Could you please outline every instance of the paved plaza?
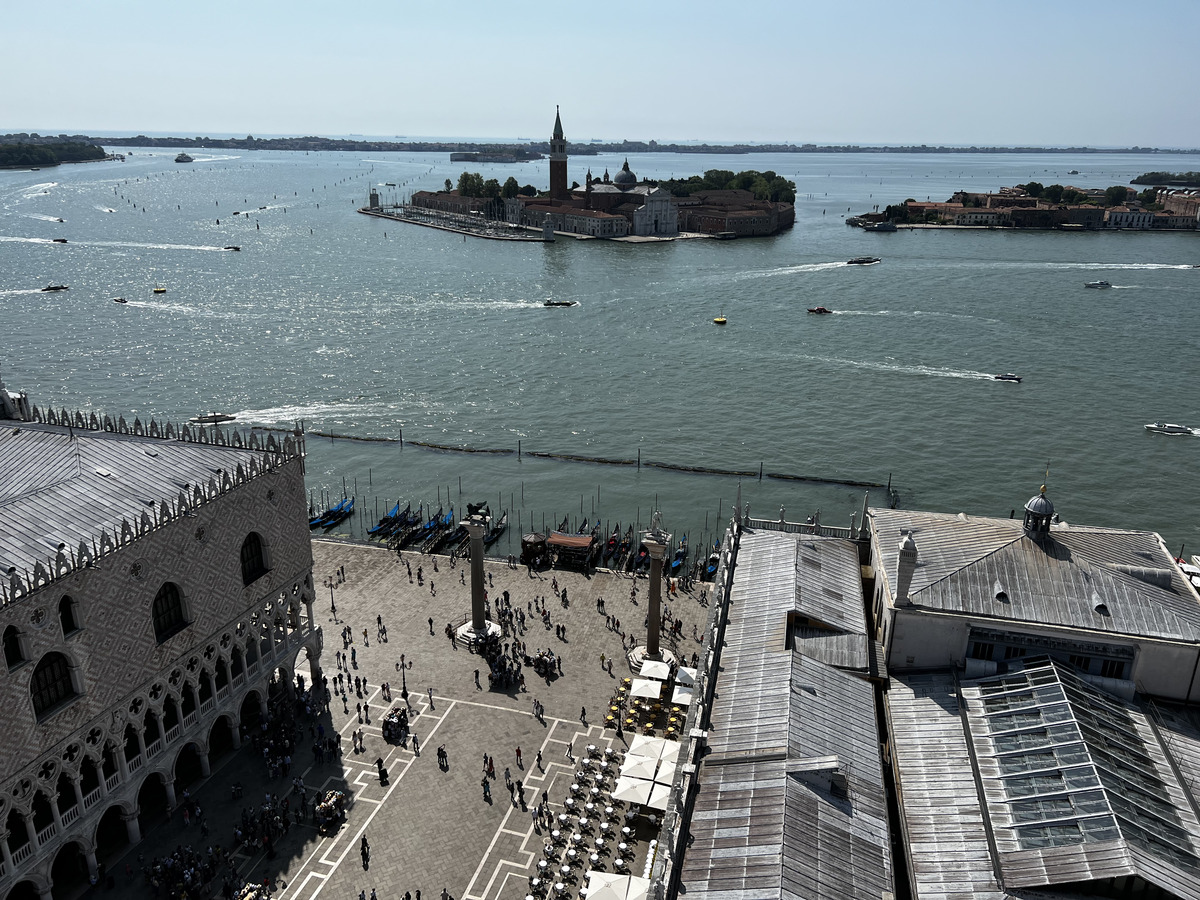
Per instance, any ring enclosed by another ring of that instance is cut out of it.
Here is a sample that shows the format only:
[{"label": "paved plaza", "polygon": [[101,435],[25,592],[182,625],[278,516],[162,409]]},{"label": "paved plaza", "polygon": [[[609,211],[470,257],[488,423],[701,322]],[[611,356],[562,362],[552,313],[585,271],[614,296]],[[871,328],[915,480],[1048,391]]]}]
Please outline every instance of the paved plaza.
[{"label": "paved plaza", "polygon": [[[531,811],[510,800],[503,772],[524,783],[530,809],[547,793],[555,814],[561,813],[578,765],[589,744],[621,750],[632,736],[602,726],[620,679],[630,675],[619,634],[609,629],[595,601],[603,596],[607,614],[620,619],[620,629],[644,642],[648,580],[602,571],[591,576],[557,570],[531,574],[497,559],[486,561],[490,598],[508,591],[515,607],[525,610],[528,628],[522,637],[531,653],[550,647],[562,660],[562,675],[548,684],[527,667],[525,689],[488,689],[486,661],[445,637],[446,624],[460,625],[470,614],[469,567],[464,559],[452,570],[447,557],[429,557],[405,552],[414,580],[398,556],[381,548],[314,540],[314,577],[324,633],[321,667],[333,683],[344,624],[353,628],[356,665],[349,674],[367,678],[369,722],[359,723],[354,689],[349,690],[348,714],[336,695],[323,726],[342,735],[343,758],[337,763],[316,764],[308,736],[299,742],[290,777],[269,780],[262,761],[248,745],[214,765],[212,776],[191,792],[205,810],[211,833],[207,840],[175,815],[160,828],[148,827],[146,840],[129,855],[149,860],[182,844],[198,849],[213,841],[228,847],[242,807],[291,790],[290,778],[300,774],[309,792],[338,787],[350,796],[347,819],[336,832],[324,836],[308,824],[296,825],[277,843],[273,860],[260,855],[239,858],[241,880],[279,879],[275,898],[356,898],[375,889],[379,900],[421,896],[438,900],[444,887],[455,900],[521,900],[547,840],[544,828],[536,831]],[[682,625],[677,637],[664,630],[663,645],[690,661],[708,613],[701,594],[706,584],[663,601]],[[412,732],[419,740],[419,752],[383,741],[381,723],[388,710],[401,704],[400,655],[405,657]],[[628,871],[641,875],[654,827],[641,818],[632,822]],[[480,783],[485,753],[496,761],[490,802],[485,801]],[[544,596],[552,619],[548,628],[530,607],[534,596]],[[325,579],[344,569],[345,580],[334,588],[335,623]],[[371,844],[370,868],[364,870],[358,847],[364,834]],[[553,596],[552,579],[569,592],[567,608]],[[352,751],[352,731],[365,732],[364,751]],[[437,761],[438,745],[445,745],[450,765],[444,770]],[[383,759],[389,782],[381,785],[376,762]],[[533,716],[533,699],[545,706],[543,722]],[[387,628],[387,641],[377,639],[377,615]],[[242,784],[245,797],[231,800],[232,785]],[[601,665],[601,655],[614,661],[611,674]],[[381,695],[384,682],[390,683],[392,703]],[[577,896],[583,865],[568,896]],[[566,640],[556,637],[556,625],[566,625]],[[307,677],[308,666],[299,660],[295,671]],[[616,853],[602,857],[609,871]],[[419,565],[425,584],[415,583]],[[113,870],[122,873],[126,857]]]}]

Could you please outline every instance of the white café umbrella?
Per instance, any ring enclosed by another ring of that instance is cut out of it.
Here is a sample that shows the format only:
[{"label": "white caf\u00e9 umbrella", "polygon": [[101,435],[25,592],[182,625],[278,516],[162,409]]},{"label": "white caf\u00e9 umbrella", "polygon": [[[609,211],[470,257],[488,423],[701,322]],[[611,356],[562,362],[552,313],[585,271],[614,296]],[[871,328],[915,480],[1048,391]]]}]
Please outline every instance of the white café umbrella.
[{"label": "white caf\u00e9 umbrella", "polygon": [[625,895],[624,900],[647,900],[650,891],[651,883],[651,879],[633,876],[629,876],[629,884]]},{"label": "white caf\u00e9 umbrella", "polygon": [[664,759],[660,762],[658,770],[654,777],[655,781],[668,784],[672,783],[674,779],[676,771],[676,763],[670,760]]},{"label": "white caf\u00e9 umbrella", "polygon": [[680,667],[677,671],[677,681],[680,685],[687,686],[691,686],[695,684],[697,672],[696,668],[688,667]]},{"label": "white caf\u00e9 umbrella", "polygon": [[654,660],[643,661],[640,673],[641,677],[665,680],[670,677],[670,666],[665,662]]},{"label": "white caf\u00e9 umbrella", "polygon": [[658,764],[657,758],[633,756],[627,758],[620,768],[620,774],[631,778],[654,779]]},{"label": "white caf\u00e9 umbrella", "polygon": [[594,900],[625,900],[628,890],[628,876],[594,870],[586,872],[588,897]]},{"label": "white caf\u00e9 umbrella", "polygon": [[676,686],[673,692],[671,700],[672,705],[690,705],[693,698],[693,690],[687,687]]},{"label": "white caf\u00e9 umbrella", "polygon": [[612,798],[626,802],[637,804],[643,804],[650,798],[654,782],[647,780],[623,776],[618,779],[611,794]]},{"label": "white caf\u00e9 umbrella", "polygon": [[639,678],[633,680],[630,696],[652,699],[657,699],[661,696],[662,686],[661,682],[654,680]]},{"label": "white caf\u00e9 umbrella", "polygon": [[650,808],[659,809],[665,809],[670,791],[670,785],[658,782],[654,782],[650,795],[643,805]]},{"label": "white caf\u00e9 umbrella", "polygon": [[680,746],[679,742],[643,735],[635,735],[626,752],[626,758],[639,756],[660,759],[669,755],[673,752],[678,753]]}]

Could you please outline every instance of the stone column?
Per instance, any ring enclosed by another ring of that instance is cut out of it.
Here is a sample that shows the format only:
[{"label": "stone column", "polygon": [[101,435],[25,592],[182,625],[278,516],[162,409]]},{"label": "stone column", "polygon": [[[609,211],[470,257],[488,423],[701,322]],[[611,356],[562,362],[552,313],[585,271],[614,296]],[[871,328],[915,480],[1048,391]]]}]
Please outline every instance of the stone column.
[{"label": "stone column", "polygon": [[37,887],[39,900],[53,900],[52,886],[48,886],[44,887]]},{"label": "stone column", "polygon": [[651,659],[659,658],[660,652],[661,597],[663,578],[663,566],[666,549],[666,544],[662,538],[670,539],[667,535],[647,535],[643,542],[651,558],[651,567],[649,579],[649,599],[646,656]]},{"label": "stone column", "polygon": [[98,865],[94,849],[83,849],[83,854],[88,867],[89,876],[94,877],[98,874]]},{"label": "stone column", "polygon": [[174,787],[174,779],[168,779],[164,778],[163,782],[167,800],[168,810],[174,810],[178,804],[177,798]]},{"label": "stone column", "polygon": [[208,778],[211,774],[211,768],[209,754],[207,750],[200,750],[198,747],[198,756],[200,764],[202,776]]},{"label": "stone column", "polygon": [[8,841],[10,834],[7,830],[0,832],[0,856],[2,856],[5,873],[13,873],[13,863],[9,846]]},{"label": "stone column", "polygon": [[486,633],[485,592],[485,577],[483,563],[483,538],[487,530],[487,519],[481,515],[474,515],[463,522],[469,536],[469,542],[471,573],[471,589],[472,627],[476,634],[481,637]]},{"label": "stone column", "polygon": [[33,822],[32,815],[23,815],[22,817],[25,825],[29,841],[35,850],[39,847],[36,828]]},{"label": "stone column", "polygon": [[240,726],[231,716],[231,723],[230,730],[232,747],[236,751],[240,749],[242,745],[241,731]]},{"label": "stone column", "polygon": [[70,778],[75,795],[80,814],[82,816],[84,809],[84,802],[81,784],[81,777]]},{"label": "stone column", "polygon": [[139,753],[145,761],[147,758],[146,745],[143,725],[140,724],[135,727],[135,733],[139,749]]},{"label": "stone column", "polygon": [[309,672],[310,676],[311,686],[314,692],[313,697],[318,698],[317,691],[323,691],[322,678],[322,672],[319,661],[319,651],[310,644],[308,649]]},{"label": "stone column", "polygon": [[263,721],[267,721],[269,716],[269,710],[265,695],[266,689],[265,682],[259,691],[260,716]]},{"label": "stone column", "polygon": [[312,597],[306,597],[304,601],[310,630],[314,630],[317,628],[314,615],[313,602],[314,602]]},{"label": "stone column", "polygon": [[127,836],[130,844],[138,844],[142,838],[138,817],[140,812],[140,808],[135,808],[132,813],[126,814],[122,814],[122,819],[125,823],[127,830]]}]

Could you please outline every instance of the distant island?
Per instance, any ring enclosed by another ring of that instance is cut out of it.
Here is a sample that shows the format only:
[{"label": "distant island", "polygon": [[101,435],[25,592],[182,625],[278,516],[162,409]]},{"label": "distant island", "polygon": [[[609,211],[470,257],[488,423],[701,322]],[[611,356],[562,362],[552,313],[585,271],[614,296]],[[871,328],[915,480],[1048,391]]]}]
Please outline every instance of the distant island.
[{"label": "distant island", "polygon": [[[150,137],[141,134],[125,137],[101,137],[62,134],[55,136],[22,133],[0,136],[0,142],[41,143],[71,141],[117,146],[157,148],[198,148],[252,150],[391,152],[434,152],[475,153],[520,159],[531,158],[528,154],[549,154],[551,150],[549,141],[510,142],[416,141],[376,141],[310,136],[258,138],[248,134],[245,138],[179,137]],[[617,142],[568,143],[567,152],[574,156],[592,156],[600,154],[672,153],[687,154],[817,153],[877,154],[884,153],[994,154],[998,153],[1053,154],[1195,154],[1200,150],[1142,147],[1112,148],[1009,146],[898,145],[873,146],[802,143],[667,143],[624,140]]]},{"label": "distant island", "polygon": [[1131,180],[1131,184],[1163,186],[1181,186],[1200,187],[1200,172],[1189,172],[1176,174],[1167,172],[1149,172]]},{"label": "distant island", "polygon": [[[1155,186],[1138,192],[1121,184],[1104,189],[1075,187],[1031,181],[991,193],[957,192],[946,202],[921,202],[910,198],[900,203],[886,206],[882,212],[874,211],[847,218],[847,224],[877,231],[896,231],[898,227],[968,227],[993,229],[1120,230],[1196,230],[1200,225],[1200,193]],[[1146,183],[1161,183],[1156,179]]]},{"label": "distant island", "polygon": [[36,144],[21,142],[10,142],[0,137],[0,168],[6,169],[19,168],[39,168],[56,166],[63,163],[94,161],[108,159],[109,155],[100,146],[82,141],[58,141]]}]

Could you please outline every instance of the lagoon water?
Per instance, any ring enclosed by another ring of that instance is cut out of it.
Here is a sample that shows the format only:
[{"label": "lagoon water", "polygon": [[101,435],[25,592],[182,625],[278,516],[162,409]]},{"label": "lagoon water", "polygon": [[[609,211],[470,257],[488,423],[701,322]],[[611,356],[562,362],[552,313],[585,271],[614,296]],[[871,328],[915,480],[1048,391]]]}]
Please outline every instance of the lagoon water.
[{"label": "lagoon water", "polygon": [[[174,164],[175,151],[135,149],[127,161],[0,173],[0,376],[39,404],[181,420],[216,409],[249,424],[285,426],[302,418],[309,430],[510,451],[524,454],[449,454],[396,443],[309,439],[308,479],[314,492],[356,493],[368,517],[394,498],[430,503],[483,499],[520,513],[522,530],[570,517],[645,525],[655,505],[672,531],[711,541],[740,488],[755,514],[801,519],[820,508],[823,522],[843,526],[862,503],[862,487],[756,478],[759,471],[882,483],[891,478],[902,506],[995,516],[1018,509],[1049,473],[1049,493],[1066,521],[1158,530],[1174,551],[1200,552],[1200,438],[1147,434],[1143,423],[1159,419],[1200,426],[1200,241],[1200,234],[1080,234],[916,230],[877,235],[844,226],[843,216],[907,198],[945,200],[955,189],[988,190],[1029,180],[1106,188],[1150,169],[1199,170],[1200,157],[1044,154],[644,155],[629,159],[639,176],[684,175],[710,168],[774,170],[797,181],[797,225],[779,237],[725,242],[692,239],[648,246],[564,239],[548,244],[485,241],[358,215],[372,183],[386,202],[456,177],[463,168],[442,154],[193,153],[195,164]],[[755,473],[739,478],[533,458],[524,450],[648,460]],[[544,163],[482,166],[485,176],[546,185]],[[570,178],[620,169],[619,156],[572,157]],[[845,259],[880,255],[881,265],[850,268]],[[1113,291],[1084,290],[1084,281],[1112,281]],[[1019,372],[1022,384],[995,382],[997,372]],[[68,293],[39,293],[50,281],[70,284]],[[543,308],[546,299],[580,301],[572,308]],[[833,316],[809,316],[815,304],[836,310]]]}]

